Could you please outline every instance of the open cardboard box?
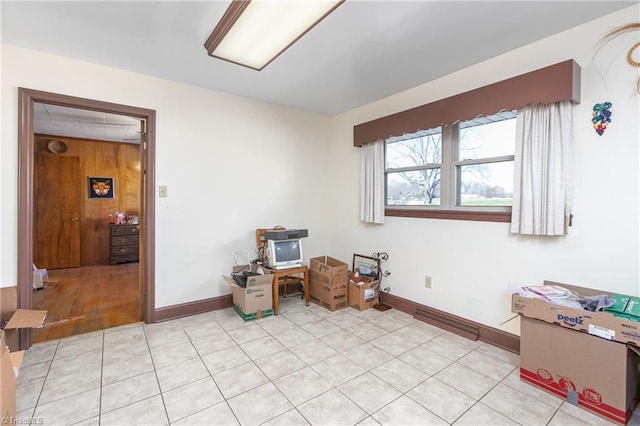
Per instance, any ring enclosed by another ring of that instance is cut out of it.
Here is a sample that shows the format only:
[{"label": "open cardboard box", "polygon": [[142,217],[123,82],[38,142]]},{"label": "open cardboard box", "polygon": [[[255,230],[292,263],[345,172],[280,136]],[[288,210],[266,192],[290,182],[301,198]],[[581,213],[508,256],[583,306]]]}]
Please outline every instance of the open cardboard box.
[{"label": "open cardboard box", "polygon": [[14,424],[16,412],[16,378],[25,351],[19,351],[11,352],[7,345],[6,335],[9,333],[15,333],[22,328],[39,328],[43,326],[47,311],[27,310],[17,309],[0,333],[0,404],[1,424]]},{"label": "open cardboard box", "polygon": [[375,280],[367,282],[361,282],[357,283],[350,279],[349,282],[349,295],[348,300],[349,306],[361,311],[363,311],[372,307],[379,302],[379,281]]},{"label": "open cardboard box", "polygon": [[318,272],[320,274],[330,278],[341,275],[345,275],[348,274],[348,265],[344,262],[329,256],[319,256],[321,257],[310,258],[310,270]]},{"label": "open cardboard box", "polygon": [[[230,286],[232,291],[233,305],[235,311],[245,320],[251,320],[273,315],[273,283],[274,275],[270,274],[266,274],[248,277],[246,287],[240,287],[231,276],[222,276]],[[243,270],[248,270],[246,266],[233,266],[233,272],[240,272]],[[251,265],[251,271],[255,273],[260,265]]]},{"label": "open cardboard box", "polygon": [[[613,422],[623,425],[627,423],[640,399],[640,352],[637,329],[640,323],[617,318],[606,312],[593,312],[551,303],[543,299],[532,299],[512,294],[512,312],[521,314],[520,349],[520,376],[521,380],[562,398],[571,403]],[[582,296],[608,294],[608,292],[553,282],[545,281],[545,285],[554,284],[576,292]]]},{"label": "open cardboard box", "polygon": [[[640,322],[618,317],[608,312],[592,312],[587,310],[573,308],[548,302],[544,299],[523,297],[518,294],[512,294],[512,312],[528,317],[538,319],[564,327],[580,331],[610,340],[640,346]],[[544,281],[544,285],[556,285],[573,291],[582,296],[590,296],[606,294],[611,294],[611,292],[548,281]]]},{"label": "open cardboard box", "polygon": [[321,256],[310,259],[309,278],[309,284],[310,300],[315,303],[331,311],[335,311],[344,308],[348,307],[348,265],[344,262],[329,256]]}]

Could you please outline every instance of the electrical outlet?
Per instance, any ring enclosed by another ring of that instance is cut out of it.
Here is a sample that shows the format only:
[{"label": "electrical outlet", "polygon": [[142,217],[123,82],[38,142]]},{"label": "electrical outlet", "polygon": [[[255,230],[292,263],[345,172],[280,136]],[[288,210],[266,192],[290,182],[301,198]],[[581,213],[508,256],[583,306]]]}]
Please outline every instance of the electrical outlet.
[{"label": "electrical outlet", "polygon": [[429,276],[425,276],[425,288],[431,288],[432,286],[431,277]]}]

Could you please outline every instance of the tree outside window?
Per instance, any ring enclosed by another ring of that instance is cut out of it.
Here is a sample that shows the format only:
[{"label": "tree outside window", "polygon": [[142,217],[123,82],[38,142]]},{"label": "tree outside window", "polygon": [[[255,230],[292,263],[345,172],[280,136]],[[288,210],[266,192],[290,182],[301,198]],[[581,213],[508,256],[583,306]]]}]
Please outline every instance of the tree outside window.
[{"label": "tree outside window", "polygon": [[388,206],[410,206],[441,209],[510,207],[512,203],[516,111],[506,111],[495,115],[461,122],[452,126],[441,127],[398,138],[390,138],[385,142],[385,155],[386,198]]}]

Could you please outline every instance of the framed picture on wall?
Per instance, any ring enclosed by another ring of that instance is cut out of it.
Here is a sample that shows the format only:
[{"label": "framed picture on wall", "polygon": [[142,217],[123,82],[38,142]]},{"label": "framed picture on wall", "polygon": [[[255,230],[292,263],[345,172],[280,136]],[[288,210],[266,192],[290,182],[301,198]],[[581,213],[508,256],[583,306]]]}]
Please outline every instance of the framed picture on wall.
[{"label": "framed picture on wall", "polygon": [[114,193],[115,183],[113,177],[87,177],[88,185],[88,199],[114,199]]}]

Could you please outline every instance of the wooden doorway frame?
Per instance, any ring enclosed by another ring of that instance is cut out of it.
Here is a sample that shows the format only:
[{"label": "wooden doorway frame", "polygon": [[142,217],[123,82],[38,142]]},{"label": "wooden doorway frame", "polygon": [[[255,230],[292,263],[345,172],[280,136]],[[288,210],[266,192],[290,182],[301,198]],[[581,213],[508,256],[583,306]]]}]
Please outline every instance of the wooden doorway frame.
[{"label": "wooden doorway frame", "polygon": [[[144,302],[143,319],[145,323],[155,323],[155,165],[155,140],[156,114],[153,110],[35,90],[19,87],[18,92],[18,143],[19,147],[18,178],[18,263],[17,267],[18,291],[18,307],[22,309],[32,309],[32,299],[33,229],[33,182],[35,146],[34,141],[34,103],[43,103],[68,107],[129,116],[145,120],[147,129],[146,148],[144,141],[140,151],[141,177],[141,198],[143,206],[141,217],[141,276],[144,295],[140,302]],[[29,329],[21,329],[20,334],[20,349],[28,349],[31,345],[31,335]]]}]

